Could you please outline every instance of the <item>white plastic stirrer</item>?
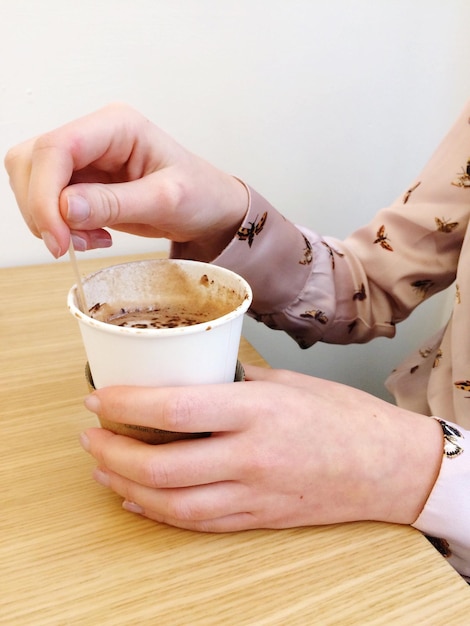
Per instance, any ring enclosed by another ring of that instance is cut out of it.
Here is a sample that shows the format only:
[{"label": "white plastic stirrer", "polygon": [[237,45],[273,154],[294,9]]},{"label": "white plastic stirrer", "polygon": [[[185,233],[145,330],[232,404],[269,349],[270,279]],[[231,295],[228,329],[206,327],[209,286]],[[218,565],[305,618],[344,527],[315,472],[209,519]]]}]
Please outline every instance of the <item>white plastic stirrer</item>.
[{"label": "white plastic stirrer", "polygon": [[81,277],[80,274],[77,261],[73,244],[72,240],[71,238],[69,248],[69,255],[72,267],[75,274],[76,279],[77,293],[77,300],[78,306],[81,311],[86,314],[88,310]]}]

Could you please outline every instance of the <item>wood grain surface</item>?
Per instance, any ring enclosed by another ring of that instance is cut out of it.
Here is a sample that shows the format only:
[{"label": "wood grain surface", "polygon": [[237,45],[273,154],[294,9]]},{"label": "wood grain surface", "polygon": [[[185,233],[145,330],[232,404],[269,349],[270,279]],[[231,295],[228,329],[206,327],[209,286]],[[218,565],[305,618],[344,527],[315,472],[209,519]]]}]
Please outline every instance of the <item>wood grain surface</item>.
[{"label": "wood grain surface", "polygon": [[[323,527],[221,534],[196,533],[164,526],[123,511],[119,497],[97,485],[90,477],[94,461],[77,444],[81,430],[96,424],[96,418],[85,410],[82,399],[87,392],[84,376],[85,357],[76,323],[65,308],[67,290],[75,281],[69,263],[57,262],[49,265],[0,269],[1,388],[0,557],[0,623],[13,626],[66,625],[114,626],[137,625],[311,625],[469,624],[470,589],[418,532],[406,527],[366,522]],[[267,365],[245,340],[240,351],[241,361]],[[78,258],[83,274],[118,260],[85,260]]]}]

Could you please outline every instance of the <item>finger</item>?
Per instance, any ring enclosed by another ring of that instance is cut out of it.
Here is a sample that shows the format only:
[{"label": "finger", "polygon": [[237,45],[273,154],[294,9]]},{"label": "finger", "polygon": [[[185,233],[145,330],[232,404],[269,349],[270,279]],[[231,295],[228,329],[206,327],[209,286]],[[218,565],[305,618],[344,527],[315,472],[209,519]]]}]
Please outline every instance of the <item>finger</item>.
[{"label": "finger", "polygon": [[31,154],[35,139],[24,142],[10,149],[6,155],[4,161],[5,168],[8,174],[10,186],[15,196],[16,201],[26,223],[32,233],[39,237],[40,233],[36,226],[33,216],[29,212],[27,203],[29,190],[29,181],[31,173],[31,162],[29,156]]},{"label": "finger", "polygon": [[127,230],[126,225],[141,225],[143,233],[156,237],[177,238],[179,230],[191,230],[177,214],[177,208],[180,202],[179,193],[179,185],[173,182],[167,171],[150,174],[140,179],[123,183],[77,183],[69,186],[62,192],[60,202],[63,219],[71,229],[85,231],[111,227],[120,227]]},{"label": "finger", "polygon": [[255,529],[262,527],[271,527],[258,522],[256,516],[249,512],[237,513],[229,515],[225,515],[215,518],[198,520],[177,518],[170,516],[167,512],[156,511],[150,508],[144,509],[141,505],[129,500],[124,500],[122,505],[125,510],[146,517],[151,520],[171,526],[192,531],[217,533],[232,532],[244,530]]},{"label": "finger", "polygon": [[[120,167],[132,150],[134,143],[133,129],[128,119],[137,115],[127,107],[118,105],[109,107],[76,120],[38,138],[30,145],[17,148],[19,153],[26,154],[23,158],[30,162],[30,173],[27,191],[19,191],[28,223],[34,223],[35,231],[41,235],[55,256],[65,253],[69,244],[69,229],[59,210],[59,197],[61,192],[71,181],[74,171],[79,170],[107,155],[110,162],[114,158],[116,168]],[[24,174],[19,176],[14,183],[16,189],[25,184]],[[119,143],[115,137],[121,138]]]},{"label": "finger", "polygon": [[104,429],[88,429],[82,437],[82,445],[97,461],[100,466],[141,485],[152,488],[168,488],[185,487],[229,480],[243,472],[241,454],[233,452],[226,441],[223,446],[216,436],[202,439],[178,441],[156,446],[151,445],[126,437],[114,434]]},{"label": "finger", "polygon": [[[260,525],[256,523],[256,518],[250,513],[239,513],[206,520],[184,520],[173,518],[167,515],[158,514],[150,510],[143,515],[148,518],[160,523],[183,529],[197,532],[218,533],[233,532],[260,528]],[[123,506],[127,511],[140,513],[133,510],[133,503],[124,502]]]},{"label": "finger", "polygon": [[111,247],[113,242],[110,233],[101,229],[91,231],[72,231],[70,232],[75,252],[76,251],[83,251],[100,248],[106,248]]},{"label": "finger", "polygon": [[282,387],[270,385],[269,389],[259,388],[269,383],[250,382],[180,387],[106,387],[96,391],[85,399],[85,404],[88,409],[106,420],[139,425],[179,432],[223,432],[241,430],[253,424],[253,417],[268,409],[266,398],[273,406],[273,398],[279,397],[279,406],[282,405]]},{"label": "finger", "polygon": [[185,488],[167,489],[157,489],[144,486],[107,470],[98,467],[93,473],[93,477],[102,485],[111,489],[127,502],[131,502],[140,507],[140,513],[146,516],[159,519],[163,518],[181,522],[191,522],[208,520],[242,512],[249,492],[245,486],[235,482],[222,482]]}]

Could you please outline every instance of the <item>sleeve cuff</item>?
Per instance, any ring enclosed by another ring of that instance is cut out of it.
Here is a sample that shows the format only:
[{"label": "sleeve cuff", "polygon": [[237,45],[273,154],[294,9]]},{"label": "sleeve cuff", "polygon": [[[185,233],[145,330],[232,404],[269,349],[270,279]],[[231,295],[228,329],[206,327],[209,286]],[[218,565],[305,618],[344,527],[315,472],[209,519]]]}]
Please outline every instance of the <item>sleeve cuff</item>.
[{"label": "sleeve cuff", "polygon": [[251,285],[254,297],[251,309],[255,315],[270,314],[284,310],[296,298],[303,288],[310,274],[313,255],[311,244],[298,228],[275,209],[259,194],[247,185],[249,196],[249,207],[244,220],[234,238],[220,255],[213,260],[214,264],[229,268],[244,277]]},{"label": "sleeve cuff", "polygon": [[412,526],[419,530],[429,537],[439,550],[464,577],[470,578],[470,448],[466,450],[470,436],[470,432],[453,423],[436,418],[442,426],[444,438],[444,453],[439,475],[422,512]]}]

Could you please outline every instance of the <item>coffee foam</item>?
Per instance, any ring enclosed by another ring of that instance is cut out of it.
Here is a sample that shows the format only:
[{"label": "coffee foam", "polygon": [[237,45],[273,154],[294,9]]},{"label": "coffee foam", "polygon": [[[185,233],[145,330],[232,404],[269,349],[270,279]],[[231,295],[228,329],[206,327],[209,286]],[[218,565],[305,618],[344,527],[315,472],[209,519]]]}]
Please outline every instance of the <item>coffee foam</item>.
[{"label": "coffee foam", "polygon": [[89,284],[85,283],[87,302],[93,303],[89,311],[90,317],[113,325],[134,328],[172,328],[180,326],[188,326],[217,319],[238,308],[245,296],[232,287],[217,282],[204,273],[189,275],[179,264],[168,262],[159,264],[154,262],[148,272],[142,272],[142,267],[138,268],[131,264],[116,266],[101,276],[98,272]]}]

